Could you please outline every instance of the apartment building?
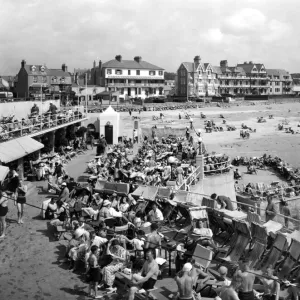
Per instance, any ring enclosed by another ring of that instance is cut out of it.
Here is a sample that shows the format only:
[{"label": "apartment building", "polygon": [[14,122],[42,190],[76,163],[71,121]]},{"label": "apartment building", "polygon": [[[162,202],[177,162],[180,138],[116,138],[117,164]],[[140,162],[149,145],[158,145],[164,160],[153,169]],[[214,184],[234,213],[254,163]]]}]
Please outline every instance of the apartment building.
[{"label": "apartment building", "polygon": [[277,95],[292,94],[293,92],[293,80],[291,74],[285,70],[281,69],[267,69],[266,71],[269,79],[269,88],[270,86],[269,94],[272,95]]},{"label": "apartment building", "polygon": [[164,69],[143,60],[140,56],[136,56],[133,60],[123,60],[121,55],[117,55],[114,59],[104,63],[100,61],[97,67],[95,61],[91,72],[91,81],[88,83],[105,87],[106,91],[119,92],[119,96],[120,100],[125,100],[131,97],[139,97],[144,99],[149,96],[157,96],[164,95]]},{"label": "apartment building", "polygon": [[177,75],[175,78],[175,87],[176,95],[183,97],[213,96],[217,94],[219,86],[217,78],[217,74],[213,67],[210,63],[202,63],[200,56],[195,56],[194,61],[192,62],[182,62],[179,67],[177,71]]}]

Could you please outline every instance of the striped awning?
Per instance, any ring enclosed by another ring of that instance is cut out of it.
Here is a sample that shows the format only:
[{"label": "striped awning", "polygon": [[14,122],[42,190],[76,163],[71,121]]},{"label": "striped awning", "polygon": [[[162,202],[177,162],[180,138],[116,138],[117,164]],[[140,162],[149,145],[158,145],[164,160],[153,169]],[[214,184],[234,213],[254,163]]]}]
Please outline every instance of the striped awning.
[{"label": "striped awning", "polygon": [[14,161],[25,156],[41,149],[44,147],[44,144],[40,143],[32,138],[25,136],[27,137],[23,137],[9,141],[1,143],[0,146],[0,162],[4,163],[8,163],[12,161]]}]

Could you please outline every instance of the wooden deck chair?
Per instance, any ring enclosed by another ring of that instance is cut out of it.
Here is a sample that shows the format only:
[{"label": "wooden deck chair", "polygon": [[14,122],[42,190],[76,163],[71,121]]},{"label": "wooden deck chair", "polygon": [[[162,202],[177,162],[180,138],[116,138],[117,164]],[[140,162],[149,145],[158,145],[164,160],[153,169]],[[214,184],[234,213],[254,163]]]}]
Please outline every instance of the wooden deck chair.
[{"label": "wooden deck chair", "polygon": [[262,223],[261,222],[261,217],[256,213],[248,211],[247,214],[247,219],[246,219],[249,223],[250,225],[253,221],[254,222],[258,224]]},{"label": "wooden deck chair", "polygon": [[300,257],[300,242],[296,240],[292,239],[291,244],[289,248],[287,257],[286,258],[283,263],[283,265],[279,267],[280,271],[279,270],[278,276],[280,279],[284,279],[288,278],[293,268],[298,261]]},{"label": "wooden deck chair", "polygon": [[279,232],[276,236],[275,240],[270,250],[265,255],[259,266],[256,267],[264,272],[267,268],[267,267],[271,266],[274,268],[275,265],[278,261],[283,252],[287,247],[287,239],[285,235]]},{"label": "wooden deck chair", "polygon": [[251,235],[248,223],[242,220],[234,220],[235,222],[234,229],[235,227],[235,233],[236,237],[232,243],[225,257],[216,259],[222,263],[220,264],[226,266],[233,271],[235,271],[233,269],[237,266],[238,262],[243,254],[245,250],[251,239]]},{"label": "wooden deck chair", "polygon": [[252,238],[251,245],[252,249],[249,249],[249,260],[250,268],[256,268],[259,262],[259,261],[267,247],[267,242],[268,236],[266,228],[261,225],[254,222],[251,223]]}]

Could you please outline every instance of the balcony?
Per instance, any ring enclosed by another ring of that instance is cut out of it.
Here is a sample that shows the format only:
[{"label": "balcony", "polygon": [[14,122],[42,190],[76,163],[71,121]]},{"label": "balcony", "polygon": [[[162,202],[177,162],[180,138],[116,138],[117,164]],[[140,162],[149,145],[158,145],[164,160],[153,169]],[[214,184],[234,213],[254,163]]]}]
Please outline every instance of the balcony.
[{"label": "balcony", "polygon": [[78,109],[76,110],[70,110],[53,114],[47,113],[42,115],[38,115],[31,117],[26,120],[9,123],[2,122],[0,126],[0,143],[21,137],[26,136],[32,137],[41,135],[54,130],[80,122],[88,119],[85,113],[81,113]]}]

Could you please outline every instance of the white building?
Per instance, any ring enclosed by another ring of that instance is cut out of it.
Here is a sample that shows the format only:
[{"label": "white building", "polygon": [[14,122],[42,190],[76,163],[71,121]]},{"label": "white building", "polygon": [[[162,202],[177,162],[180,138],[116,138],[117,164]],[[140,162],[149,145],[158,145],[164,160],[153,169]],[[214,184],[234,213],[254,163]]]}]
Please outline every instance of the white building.
[{"label": "white building", "polygon": [[94,61],[94,66],[91,71],[91,78],[95,81],[92,83],[105,87],[107,91],[118,91],[120,96],[120,100],[124,99],[125,100],[131,97],[138,97],[143,98],[164,95],[164,69],[142,60],[141,56],[137,56],[132,60],[123,60],[121,55],[117,55],[114,60],[103,63],[100,61],[97,67]]}]

